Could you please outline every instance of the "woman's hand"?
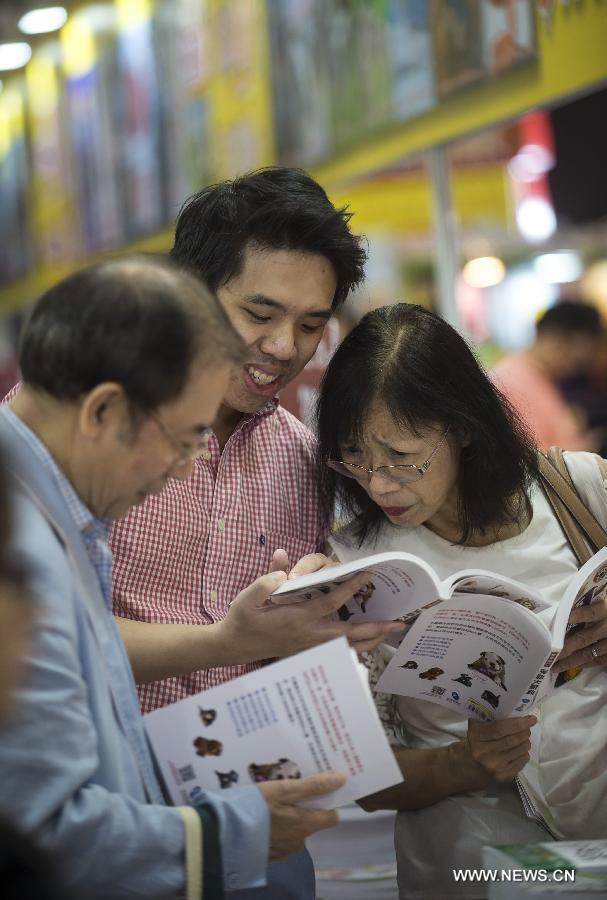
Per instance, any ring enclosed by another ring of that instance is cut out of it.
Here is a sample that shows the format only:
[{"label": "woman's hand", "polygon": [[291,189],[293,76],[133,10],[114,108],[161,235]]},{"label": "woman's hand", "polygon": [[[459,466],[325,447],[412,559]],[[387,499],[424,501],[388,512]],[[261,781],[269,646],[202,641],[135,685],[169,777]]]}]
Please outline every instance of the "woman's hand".
[{"label": "woman's hand", "polygon": [[552,668],[555,673],[573,668],[590,668],[607,665],[607,597],[596,602],[573,610],[569,620],[570,625],[583,625],[565,640],[562,652]]},{"label": "woman's hand", "polygon": [[511,718],[488,723],[469,720],[467,737],[465,742],[469,753],[476,764],[492,779],[500,783],[512,782],[528,762],[531,744],[530,737],[530,729],[538,721],[533,715],[519,718]]}]

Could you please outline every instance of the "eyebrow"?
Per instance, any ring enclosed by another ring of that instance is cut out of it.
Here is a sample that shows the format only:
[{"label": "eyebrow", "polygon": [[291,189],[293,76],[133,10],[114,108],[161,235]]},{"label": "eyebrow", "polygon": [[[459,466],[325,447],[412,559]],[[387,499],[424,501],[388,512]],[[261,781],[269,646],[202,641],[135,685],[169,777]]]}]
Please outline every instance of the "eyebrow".
[{"label": "eyebrow", "polygon": [[376,436],[374,439],[381,446],[387,450],[397,453],[405,455],[413,455],[420,451],[414,450],[400,450],[388,443],[383,441]]},{"label": "eyebrow", "polygon": [[[274,309],[283,313],[288,313],[289,310],[287,306],[263,294],[253,294],[244,296],[244,301],[256,306],[267,307]],[[327,321],[331,318],[333,313],[332,309],[322,309],[318,310],[309,310],[304,312],[303,316],[307,318],[311,317],[315,318],[319,318]]]}]

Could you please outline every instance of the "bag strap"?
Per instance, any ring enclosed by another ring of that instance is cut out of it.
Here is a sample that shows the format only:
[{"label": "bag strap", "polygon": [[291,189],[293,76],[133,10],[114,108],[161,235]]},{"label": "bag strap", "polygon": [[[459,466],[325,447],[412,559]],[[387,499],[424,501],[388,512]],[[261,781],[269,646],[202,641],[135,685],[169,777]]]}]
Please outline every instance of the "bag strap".
[{"label": "bag strap", "polygon": [[586,562],[594,552],[607,545],[607,533],[587,508],[577,493],[560,448],[551,447],[547,455],[538,450],[538,466],[544,491],[555,515],[576,556],[580,565]]}]

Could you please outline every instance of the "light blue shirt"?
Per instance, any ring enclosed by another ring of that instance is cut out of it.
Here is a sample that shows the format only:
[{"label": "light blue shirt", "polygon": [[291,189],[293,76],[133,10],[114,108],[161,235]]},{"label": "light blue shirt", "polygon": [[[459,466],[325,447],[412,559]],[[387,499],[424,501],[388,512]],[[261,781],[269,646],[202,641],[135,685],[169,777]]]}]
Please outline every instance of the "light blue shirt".
[{"label": "light blue shirt", "polygon": [[[13,820],[51,850],[77,895],[98,900],[183,897],[185,880],[184,831],[181,813],[166,805],[145,737],[129,661],[109,606],[111,559],[105,539],[108,525],[91,515],[40,440],[6,407],[0,408],[0,440],[9,451],[15,490],[15,523],[13,545],[32,567],[31,587],[38,602],[38,612],[27,662],[26,682],[17,695],[13,721],[0,732],[0,814]],[[224,880],[227,891],[264,885],[269,843],[269,811],[260,793],[254,786],[206,796],[220,825]]]}]

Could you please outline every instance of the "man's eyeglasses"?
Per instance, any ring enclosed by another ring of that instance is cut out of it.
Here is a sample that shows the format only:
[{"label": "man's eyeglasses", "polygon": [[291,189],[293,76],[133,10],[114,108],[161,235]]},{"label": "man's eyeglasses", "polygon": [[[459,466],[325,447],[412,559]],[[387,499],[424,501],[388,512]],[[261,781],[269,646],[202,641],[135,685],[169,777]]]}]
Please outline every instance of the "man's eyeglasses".
[{"label": "man's eyeglasses", "polygon": [[177,466],[182,466],[199,456],[207,447],[209,439],[212,433],[212,427],[207,427],[201,432],[193,443],[185,442],[179,439],[169,430],[158,416],[150,411],[145,414],[154,422],[173,449],[177,457],[175,464]]},{"label": "man's eyeglasses", "polygon": [[409,464],[397,465],[383,465],[372,469],[342,460],[328,460],[327,465],[332,469],[342,475],[363,482],[368,481],[374,473],[392,481],[404,484],[415,482],[421,479],[429,468],[434,457],[446,439],[449,429],[448,427],[426,461],[418,466]]}]

